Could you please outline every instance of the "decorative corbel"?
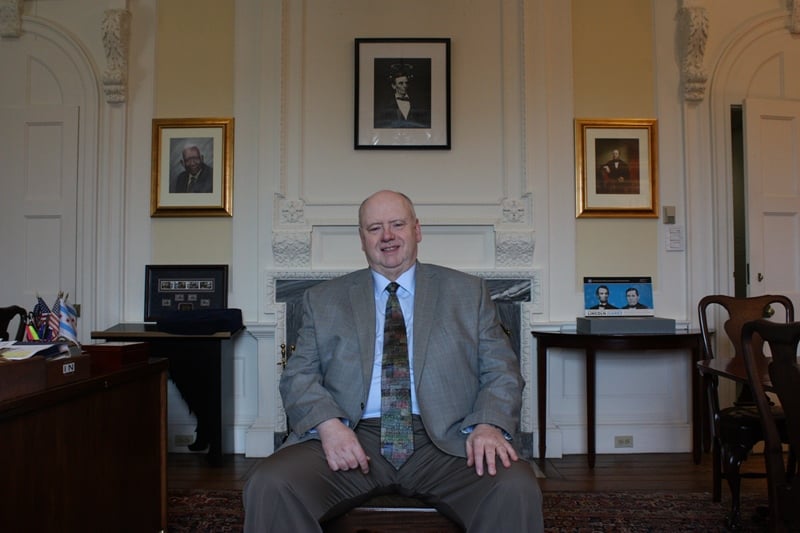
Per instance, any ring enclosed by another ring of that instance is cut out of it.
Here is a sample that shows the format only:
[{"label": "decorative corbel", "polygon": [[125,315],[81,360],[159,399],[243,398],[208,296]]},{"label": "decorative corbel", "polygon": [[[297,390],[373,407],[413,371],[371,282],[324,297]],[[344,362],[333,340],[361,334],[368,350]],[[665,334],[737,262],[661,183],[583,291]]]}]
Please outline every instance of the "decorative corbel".
[{"label": "decorative corbel", "polygon": [[22,32],[22,8],[23,0],[0,0],[0,37],[7,38],[19,38]]},{"label": "decorative corbel", "polygon": [[682,64],[682,72],[684,95],[686,101],[700,101],[704,99],[708,76],[703,64],[709,28],[708,10],[704,6],[694,5],[685,5],[680,10],[683,39],[685,46]]},{"label": "decorative corbel", "polygon": [[310,231],[273,231],[272,240],[272,248],[274,261],[276,265],[282,268],[292,268],[305,269],[310,267],[311,263],[311,235]]},{"label": "decorative corbel", "polygon": [[796,35],[800,34],[800,0],[789,0],[789,21],[788,26],[790,33]]},{"label": "decorative corbel", "polygon": [[123,9],[111,9],[105,11],[102,26],[102,37],[106,58],[106,68],[102,77],[107,103],[124,103],[127,97],[128,63],[128,56],[130,37],[130,12]]},{"label": "decorative corbel", "polygon": [[535,245],[535,240],[533,232],[529,231],[513,231],[495,230],[495,256],[496,266],[503,268],[530,268],[533,262],[533,256]]}]

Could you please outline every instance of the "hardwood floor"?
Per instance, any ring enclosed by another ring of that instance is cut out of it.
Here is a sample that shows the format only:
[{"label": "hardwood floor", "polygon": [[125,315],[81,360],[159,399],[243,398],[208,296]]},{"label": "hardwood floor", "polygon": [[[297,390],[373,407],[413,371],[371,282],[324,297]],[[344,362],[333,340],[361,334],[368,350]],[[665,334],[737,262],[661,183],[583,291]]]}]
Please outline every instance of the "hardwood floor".
[{"label": "hardwood floor", "polygon": [[[711,492],[711,454],[704,454],[701,464],[696,466],[692,461],[691,454],[638,454],[598,455],[594,469],[589,469],[585,455],[573,455],[547,460],[544,470],[546,478],[539,481],[543,491],[589,491],[598,492],[628,490],[661,490],[695,492]],[[260,459],[246,458],[242,455],[225,455],[222,467],[208,467],[204,454],[187,454],[169,454],[167,474],[169,489],[241,489]],[[766,493],[765,479],[743,479],[742,484],[743,493]],[[753,455],[745,463],[743,471],[757,471],[763,469],[763,459],[761,455]],[[729,497],[727,486],[723,482],[723,500]]]}]

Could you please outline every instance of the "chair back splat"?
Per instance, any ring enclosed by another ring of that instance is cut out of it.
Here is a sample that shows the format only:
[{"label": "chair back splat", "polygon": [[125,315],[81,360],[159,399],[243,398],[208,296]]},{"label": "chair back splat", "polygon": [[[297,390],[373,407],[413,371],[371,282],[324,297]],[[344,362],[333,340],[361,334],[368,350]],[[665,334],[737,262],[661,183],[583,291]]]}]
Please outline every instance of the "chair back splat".
[{"label": "chair back splat", "polygon": [[[797,531],[800,527],[800,480],[790,452],[788,461],[784,461],[783,443],[788,440],[790,450],[796,452],[800,447],[800,369],[797,361],[798,345],[800,341],[800,322],[783,324],[762,320],[746,323],[741,334],[744,347],[744,360],[750,386],[753,392],[763,429],[765,444],[764,450],[769,498],[769,531]],[[785,425],[785,431],[780,428],[764,389],[766,377],[781,404]],[[773,359],[766,366],[754,348],[762,340],[768,345]]]},{"label": "chair back splat", "polygon": [[9,326],[15,317],[19,317],[19,320],[16,333],[12,340],[22,341],[23,339],[26,323],[27,313],[25,309],[19,306],[0,307],[0,340],[7,341],[11,339],[10,334],[8,330]]}]

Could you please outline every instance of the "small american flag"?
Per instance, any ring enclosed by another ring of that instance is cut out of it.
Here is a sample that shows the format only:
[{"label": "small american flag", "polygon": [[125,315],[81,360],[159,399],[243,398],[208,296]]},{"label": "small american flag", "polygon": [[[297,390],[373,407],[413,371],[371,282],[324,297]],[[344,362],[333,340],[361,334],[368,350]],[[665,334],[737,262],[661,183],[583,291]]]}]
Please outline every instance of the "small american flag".
[{"label": "small american flag", "polygon": [[41,297],[37,295],[37,302],[32,310],[33,320],[33,324],[37,331],[38,337],[41,339],[49,339],[48,329],[50,309],[46,303]]},{"label": "small american flag", "polygon": [[60,314],[61,299],[64,293],[60,291],[53,305],[48,319],[48,340],[56,340],[59,335],[61,312]]}]

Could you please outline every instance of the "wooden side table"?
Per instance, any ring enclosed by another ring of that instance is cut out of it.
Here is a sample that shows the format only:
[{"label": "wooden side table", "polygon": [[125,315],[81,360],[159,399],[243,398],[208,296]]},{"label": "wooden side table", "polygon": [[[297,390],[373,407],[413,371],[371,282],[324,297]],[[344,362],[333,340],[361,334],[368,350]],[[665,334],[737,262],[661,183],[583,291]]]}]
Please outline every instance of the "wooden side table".
[{"label": "wooden side table", "polygon": [[596,354],[597,350],[618,351],[671,350],[686,350],[691,358],[692,423],[693,459],[696,464],[700,463],[702,450],[701,441],[702,393],[698,374],[695,370],[697,362],[701,360],[703,350],[702,335],[699,330],[679,331],[672,333],[644,334],[586,334],[574,332],[550,332],[533,330],[532,334],[537,342],[537,363],[539,446],[539,461],[542,466],[545,462],[546,440],[547,366],[547,349],[552,348],[562,348],[583,350],[585,354],[586,373],[588,460],[590,468],[594,468],[596,453],[595,441],[596,413]]},{"label": "wooden side table", "polygon": [[[209,442],[208,461],[213,466],[221,466],[223,457],[222,450],[222,429],[221,386],[222,342],[233,338],[238,332],[223,331],[214,333],[197,335],[175,334],[159,331],[155,324],[141,323],[120,323],[108,329],[91,333],[91,339],[103,339],[109,341],[126,341],[149,342],[152,356],[169,359],[169,375],[198,421],[198,437],[207,437]],[[201,432],[208,434],[200,436]]]}]

